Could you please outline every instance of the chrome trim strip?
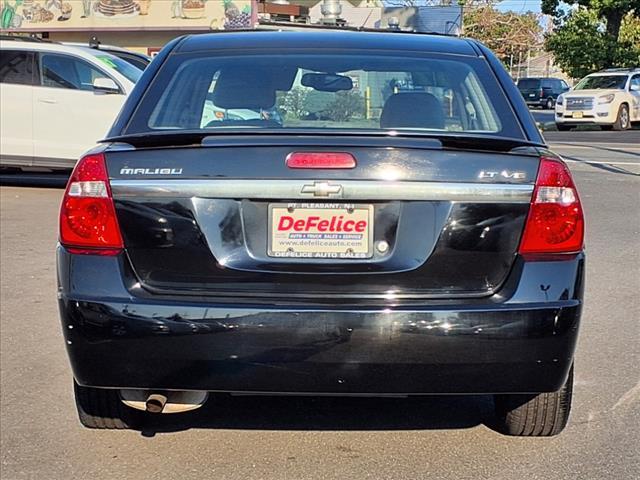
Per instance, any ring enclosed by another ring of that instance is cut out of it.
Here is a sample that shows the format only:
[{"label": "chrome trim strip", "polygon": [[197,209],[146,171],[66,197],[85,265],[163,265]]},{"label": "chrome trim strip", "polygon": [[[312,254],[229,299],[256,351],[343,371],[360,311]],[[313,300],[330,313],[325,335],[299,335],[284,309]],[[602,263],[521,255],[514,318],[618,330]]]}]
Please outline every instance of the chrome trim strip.
[{"label": "chrome trim strip", "polygon": [[[164,197],[174,197],[189,198],[193,197],[214,198],[292,200],[311,200],[332,199],[362,201],[392,201],[396,200],[415,201],[447,201],[497,203],[529,203],[534,186],[530,184],[453,183],[437,182],[396,182],[357,180],[331,181],[296,180],[246,180],[242,179],[180,180],[127,180],[115,179],[110,181],[113,194],[118,198],[131,197],[153,198]],[[328,189],[327,186],[342,186],[340,189]]]}]

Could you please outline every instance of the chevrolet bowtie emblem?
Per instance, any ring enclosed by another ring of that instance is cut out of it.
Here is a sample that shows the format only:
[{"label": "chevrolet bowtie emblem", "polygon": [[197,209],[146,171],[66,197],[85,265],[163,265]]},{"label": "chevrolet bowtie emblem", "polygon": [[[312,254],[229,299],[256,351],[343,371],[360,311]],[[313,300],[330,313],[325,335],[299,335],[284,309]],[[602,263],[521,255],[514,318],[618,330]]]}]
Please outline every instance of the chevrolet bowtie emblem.
[{"label": "chevrolet bowtie emblem", "polygon": [[301,193],[306,194],[311,194],[317,197],[325,197],[339,195],[342,193],[342,185],[329,184],[328,182],[315,182],[311,185],[304,185],[302,188]]}]

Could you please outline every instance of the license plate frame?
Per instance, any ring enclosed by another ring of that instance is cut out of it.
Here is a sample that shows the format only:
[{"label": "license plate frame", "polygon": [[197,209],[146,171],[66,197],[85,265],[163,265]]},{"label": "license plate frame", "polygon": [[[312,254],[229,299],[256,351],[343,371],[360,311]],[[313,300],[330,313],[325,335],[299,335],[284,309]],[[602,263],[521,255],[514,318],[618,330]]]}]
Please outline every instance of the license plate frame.
[{"label": "license plate frame", "polygon": [[[373,257],[374,205],[368,204],[300,202],[302,203],[270,203],[268,207],[267,256],[286,259],[335,260],[365,260]],[[285,213],[294,220],[282,220],[282,227],[292,226],[285,231],[275,231],[276,225],[280,226],[281,218]],[[293,224],[300,220],[305,220],[304,230],[293,230]],[[312,227],[308,229],[309,217],[318,217],[318,221],[312,221]],[[321,226],[326,228],[322,231],[317,228],[320,222],[327,222]],[[354,231],[360,226],[365,222],[364,230]]]}]

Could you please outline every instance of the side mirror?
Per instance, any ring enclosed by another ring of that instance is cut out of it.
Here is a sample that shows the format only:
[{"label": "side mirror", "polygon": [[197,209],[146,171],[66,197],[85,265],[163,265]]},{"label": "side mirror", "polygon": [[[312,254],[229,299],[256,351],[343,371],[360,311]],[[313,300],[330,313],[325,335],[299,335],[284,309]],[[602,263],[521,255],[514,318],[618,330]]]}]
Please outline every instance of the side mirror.
[{"label": "side mirror", "polygon": [[631,84],[633,85],[630,85],[630,91],[640,91],[640,85],[635,84]]},{"label": "side mirror", "polygon": [[99,77],[94,79],[92,85],[95,92],[100,92],[104,93],[115,94],[120,93],[120,89],[114,80],[110,78],[104,77]]}]

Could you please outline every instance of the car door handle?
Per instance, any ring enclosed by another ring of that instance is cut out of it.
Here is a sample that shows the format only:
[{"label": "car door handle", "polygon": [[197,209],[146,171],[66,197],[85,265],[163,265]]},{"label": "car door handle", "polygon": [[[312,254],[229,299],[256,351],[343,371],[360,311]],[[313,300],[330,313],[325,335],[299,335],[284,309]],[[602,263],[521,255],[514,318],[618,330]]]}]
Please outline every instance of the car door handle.
[{"label": "car door handle", "polygon": [[49,104],[56,104],[59,102],[55,99],[45,98],[42,98],[38,99],[39,102]]}]

